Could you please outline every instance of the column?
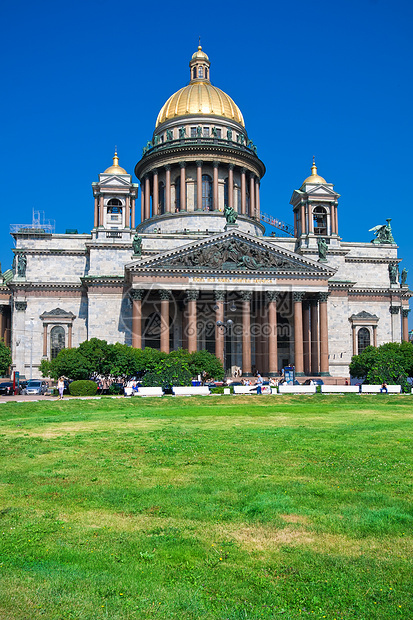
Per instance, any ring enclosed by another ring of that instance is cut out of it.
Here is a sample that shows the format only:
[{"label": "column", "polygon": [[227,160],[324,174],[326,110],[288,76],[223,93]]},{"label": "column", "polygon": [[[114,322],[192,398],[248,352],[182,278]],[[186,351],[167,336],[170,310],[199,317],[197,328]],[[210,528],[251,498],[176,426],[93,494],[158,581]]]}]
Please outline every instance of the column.
[{"label": "column", "polygon": [[98,196],[95,196],[94,199],[94,228],[97,228],[99,223],[98,214]]},{"label": "column", "polygon": [[294,314],[294,354],[295,374],[299,376],[304,374],[303,369],[303,324],[302,303],[305,293],[301,292],[293,292]]},{"label": "column", "polygon": [[217,322],[224,322],[224,309],[225,291],[216,290],[215,293],[215,356],[224,364],[224,348],[225,336],[223,327],[220,328],[217,324]]},{"label": "column", "polygon": [[165,177],[165,209],[166,213],[170,213],[171,211],[171,166],[166,164],[165,168],[166,172]]},{"label": "column", "polygon": [[357,330],[355,325],[353,323],[352,328],[352,339],[353,355],[357,355],[358,351],[357,350]]},{"label": "column", "polygon": [[268,358],[268,376],[278,376],[278,355],[277,332],[277,300],[280,293],[273,291],[267,291],[266,295],[268,302],[268,318],[269,330],[268,343],[269,347]]},{"label": "column", "polygon": [[73,325],[74,324],[70,323],[68,325],[68,349],[71,349],[72,347],[72,337]]},{"label": "column", "polygon": [[250,175],[250,197],[249,214],[251,217],[255,217],[255,179],[254,175]]},{"label": "column", "polygon": [[335,204],[335,232],[338,236],[338,211],[337,204]]},{"label": "column", "polygon": [[100,196],[99,199],[99,226],[103,226],[104,222],[104,201],[103,196]]},{"label": "column", "polygon": [[251,376],[252,372],[251,357],[251,327],[250,323],[251,319],[251,307],[252,291],[243,291],[240,293],[242,301],[242,372],[243,376]]},{"label": "column", "polygon": [[149,176],[148,174],[145,178],[145,219],[149,219],[150,217],[150,181]]},{"label": "column", "polygon": [[196,209],[198,210],[202,210],[202,171],[203,162],[201,161],[196,161],[197,169],[197,202]]},{"label": "column", "polygon": [[329,293],[319,293],[318,297],[319,299],[319,308],[320,330],[320,375],[322,376],[329,375],[328,342],[328,325],[327,302]]},{"label": "column", "polygon": [[[43,323],[43,357],[47,358],[47,324],[45,323]],[[0,335],[1,337],[1,332]]]},{"label": "column", "polygon": [[213,163],[213,210],[219,210],[218,189],[218,174],[219,162],[215,161]]},{"label": "column", "polygon": [[186,162],[180,162],[180,211],[186,211]]},{"label": "column", "polygon": [[143,222],[145,218],[144,203],[145,205],[145,177],[143,177],[140,187],[141,187],[141,222]]},{"label": "column", "polygon": [[410,309],[402,309],[402,340],[408,342],[409,338],[408,329],[408,315],[410,311]]},{"label": "column", "polygon": [[309,301],[305,301],[303,305],[303,349],[304,367],[304,371],[306,375],[310,375],[311,346],[310,316],[310,305]]},{"label": "column", "polygon": [[294,210],[294,233],[295,237],[298,237],[297,217],[297,212],[298,211]]},{"label": "column", "polygon": [[160,338],[160,348],[162,352],[169,353],[169,330],[170,332],[169,323],[169,303],[171,296],[171,290],[160,290],[159,293],[161,301],[161,320],[160,331],[161,329]]},{"label": "column", "polygon": [[228,206],[229,208],[233,208],[234,202],[233,197],[234,199],[234,191],[233,174],[234,166],[233,164],[229,164],[228,171]]},{"label": "column", "polygon": [[144,290],[138,289],[133,289],[130,291],[130,295],[132,302],[132,347],[142,349],[142,299],[144,294]]},{"label": "column", "polygon": [[308,201],[308,229],[309,233],[314,233],[314,220],[312,212],[313,209],[312,204],[311,205]]},{"label": "column", "polygon": [[310,303],[311,303],[311,344],[310,348],[311,350],[311,373],[313,376],[319,374],[319,331],[318,308],[318,299],[312,299]]},{"label": "column", "polygon": [[301,226],[301,233],[302,235],[306,233],[305,214],[305,207],[304,202],[301,202],[300,206]]},{"label": "column", "polygon": [[159,180],[158,169],[153,170],[153,194],[152,213],[153,217],[158,215],[159,201]]},{"label": "column", "polygon": [[134,230],[136,226],[136,220],[135,201],[135,197],[132,197],[131,200],[131,228]]},{"label": "column", "polygon": [[255,214],[257,219],[260,220],[260,182],[258,177],[256,177],[255,180],[255,209],[256,213]]},{"label": "column", "polygon": [[242,167],[241,172],[241,214],[244,215],[246,214],[246,169]]},{"label": "column", "polygon": [[199,290],[188,290],[186,291],[188,303],[187,312],[187,324],[188,346],[188,351],[191,353],[197,351],[197,300],[199,297]]},{"label": "column", "polygon": [[377,347],[377,325],[373,325],[373,346],[376,347]]}]

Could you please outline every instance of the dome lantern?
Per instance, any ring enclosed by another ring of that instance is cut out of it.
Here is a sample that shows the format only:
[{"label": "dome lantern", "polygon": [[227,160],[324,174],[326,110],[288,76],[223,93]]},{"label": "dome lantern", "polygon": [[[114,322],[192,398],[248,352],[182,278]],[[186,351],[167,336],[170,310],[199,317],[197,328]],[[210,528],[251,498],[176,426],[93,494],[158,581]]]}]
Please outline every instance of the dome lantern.
[{"label": "dome lantern", "polygon": [[199,44],[197,52],[194,53],[189,64],[190,70],[190,81],[193,82],[196,80],[210,81],[210,62],[208,57],[206,53],[202,51],[202,46]]}]

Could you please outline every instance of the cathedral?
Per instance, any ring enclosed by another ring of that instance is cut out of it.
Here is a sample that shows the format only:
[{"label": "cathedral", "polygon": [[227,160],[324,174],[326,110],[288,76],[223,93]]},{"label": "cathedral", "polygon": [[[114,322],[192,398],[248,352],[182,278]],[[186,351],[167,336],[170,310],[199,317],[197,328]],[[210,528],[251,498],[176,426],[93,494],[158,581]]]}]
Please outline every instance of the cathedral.
[{"label": "cathedral", "polygon": [[13,369],[26,378],[38,377],[41,359],[53,359],[63,347],[70,348],[94,337],[137,347],[152,347],[168,352],[182,347],[191,351],[206,349],[221,359],[229,376],[240,374],[246,377],[258,372],[267,377],[278,375],[283,366],[294,365],[297,376],[348,377],[351,357],[371,345],[408,340],[409,291],[404,270],[399,274],[398,248],[392,236],[390,221],[373,229],[370,243],[343,241],[339,233],[339,195],[332,184],[319,175],[314,161],[309,175],[291,195],[292,227],[261,212],[260,185],[266,170],[247,132],[241,110],[227,94],[211,83],[210,60],[200,45],[189,62],[189,82],[168,99],[158,114],[152,138],[147,143],[134,171],[139,183],[120,164],[116,151],[112,163],[92,184],[94,205],[89,206],[95,222],[90,234],[79,234],[74,229],[58,235],[41,226],[21,227],[12,233],[15,240],[13,267],[0,276],[0,335],[12,349]]}]

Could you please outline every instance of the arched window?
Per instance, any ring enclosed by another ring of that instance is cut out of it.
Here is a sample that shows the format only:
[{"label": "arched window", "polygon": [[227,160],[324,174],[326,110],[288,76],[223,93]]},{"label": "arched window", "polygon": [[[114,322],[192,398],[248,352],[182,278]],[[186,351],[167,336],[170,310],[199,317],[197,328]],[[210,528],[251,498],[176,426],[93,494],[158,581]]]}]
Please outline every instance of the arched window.
[{"label": "arched window", "polygon": [[51,359],[56,358],[58,354],[61,350],[65,348],[65,331],[63,327],[59,326],[54,326],[51,330],[50,334],[51,350]]},{"label": "arched window", "polygon": [[212,178],[208,175],[202,175],[202,210],[207,211],[212,211],[212,203],[213,189]]},{"label": "arched window", "polygon": [[164,214],[165,212],[165,186],[163,182],[159,182],[159,214]]},{"label": "arched window", "polygon": [[175,210],[177,213],[180,209],[181,199],[180,192],[181,194],[181,181],[180,176],[178,176],[175,181]]},{"label": "arched window", "polygon": [[362,353],[366,347],[370,346],[370,332],[367,328],[363,327],[359,329],[358,334],[358,354]]},{"label": "arched window", "polygon": [[117,214],[121,214],[122,212],[122,203],[119,199],[115,198],[113,198],[109,200],[107,204],[108,206],[107,212],[110,213]]},{"label": "arched window", "polygon": [[323,207],[319,206],[314,208],[313,212],[314,226],[314,233],[317,235],[327,235],[327,210]]}]

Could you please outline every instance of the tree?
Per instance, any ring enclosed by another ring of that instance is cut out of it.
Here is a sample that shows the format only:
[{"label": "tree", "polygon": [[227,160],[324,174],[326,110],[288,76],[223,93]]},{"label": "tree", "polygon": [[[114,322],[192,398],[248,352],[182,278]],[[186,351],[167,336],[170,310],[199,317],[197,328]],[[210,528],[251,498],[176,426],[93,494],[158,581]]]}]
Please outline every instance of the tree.
[{"label": "tree", "polygon": [[189,367],[186,361],[169,355],[155,366],[154,369],[146,373],[143,378],[142,382],[145,387],[161,386],[165,390],[169,390],[173,386],[182,386],[189,385],[192,377]]},{"label": "tree", "polygon": [[93,374],[93,367],[89,361],[85,356],[84,357],[78,348],[68,349],[62,349],[56,357],[52,361],[42,360],[40,366],[40,370],[43,376],[47,376],[56,379],[62,376],[72,380],[85,380],[90,378]]},{"label": "tree", "polygon": [[0,340],[0,376],[5,376],[9,373],[9,369],[12,362],[11,353],[10,348],[5,345],[3,341]]},{"label": "tree", "polygon": [[205,350],[201,350],[189,354],[189,368],[193,376],[201,375],[204,380],[212,379],[223,380],[225,376],[225,372],[221,360],[211,353]]},{"label": "tree", "polygon": [[371,346],[367,347],[360,355],[353,356],[349,369],[352,376],[358,377],[368,384],[379,384],[385,382],[391,384],[401,385],[405,390],[408,388],[407,377],[413,377],[413,345],[409,342],[400,343],[387,343],[376,348]]}]

